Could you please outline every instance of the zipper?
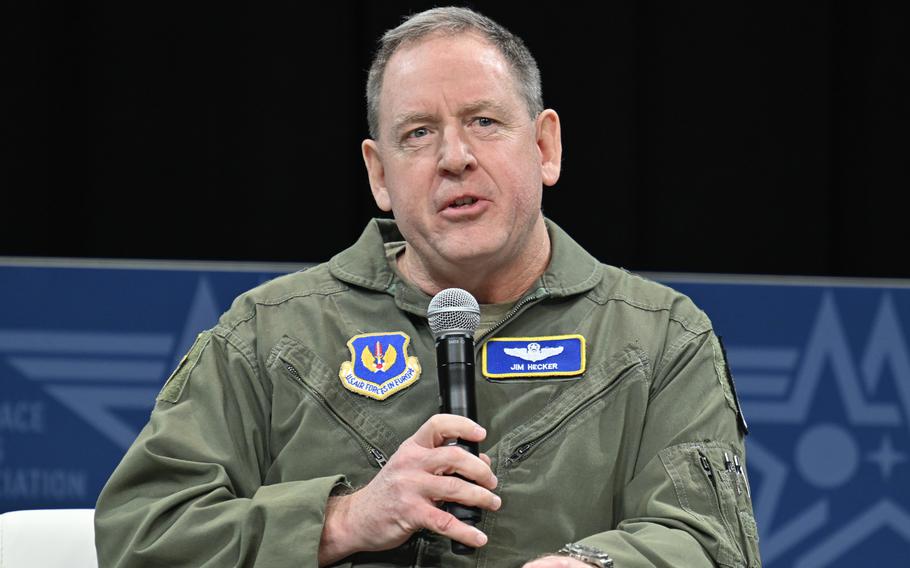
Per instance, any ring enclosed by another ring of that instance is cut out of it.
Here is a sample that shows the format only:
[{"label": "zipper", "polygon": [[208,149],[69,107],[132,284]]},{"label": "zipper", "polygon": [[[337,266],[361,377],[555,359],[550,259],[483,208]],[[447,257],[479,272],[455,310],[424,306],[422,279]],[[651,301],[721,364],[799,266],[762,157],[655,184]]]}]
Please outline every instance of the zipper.
[{"label": "zipper", "polygon": [[[510,309],[505,316],[478,339],[475,344],[475,353],[481,349],[484,339],[490,336],[514,317],[527,306],[532,303],[547,298],[548,294],[545,290],[542,294],[538,296],[538,290],[532,294],[523,298]],[[533,447],[534,442],[530,442],[520,446],[507,458],[505,463],[506,467],[510,467],[524,458],[525,453]]]},{"label": "zipper", "polygon": [[[538,446],[556,433],[573,419],[619,384],[620,380],[618,378],[591,394],[567,413],[561,420],[536,437],[528,441],[518,445],[506,459],[504,464],[507,468],[512,467],[523,460]],[[621,375],[627,371],[629,367],[625,367],[620,374]]]},{"label": "zipper", "polygon": [[528,442],[518,447],[506,460],[506,466],[510,467],[523,459],[528,451],[534,446],[536,442]]},{"label": "zipper", "polygon": [[365,451],[376,466],[381,469],[388,462],[388,458],[380,449],[373,445],[362,435],[353,428],[329,405],[324,396],[311,386],[304,381],[295,367],[286,360],[283,356],[279,356],[289,373],[294,377],[295,381],[299,384],[316,400],[319,405],[339,422],[358,442],[361,448]]},{"label": "zipper", "polygon": [[381,469],[388,461],[385,455],[381,451],[374,447],[370,447],[369,452]]},{"label": "zipper", "polygon": [[415,549],[413,567],[418,567],[422,562],[422,558],[426,544],[425,533],[426,535],[426,529],[420,529],[416,534],[414,549]]},{"label": "zipper", "polygon": [[698,453],[700,462],[702,467],[705,471],[712,485],[717,489],[717,483],[714,474],[713,470],[708,459],[703,452],[699,448]]},{"label": "zipper", "polygon": [[515,316],[530,303],[541,300],[547,297],[548,295],[545,290],[539,297],[537,290],[531,295],[523,298],[511,308],[504,317],[478,339],[475,344],[475,351],[479,349],[484,339],[490,336]]}]

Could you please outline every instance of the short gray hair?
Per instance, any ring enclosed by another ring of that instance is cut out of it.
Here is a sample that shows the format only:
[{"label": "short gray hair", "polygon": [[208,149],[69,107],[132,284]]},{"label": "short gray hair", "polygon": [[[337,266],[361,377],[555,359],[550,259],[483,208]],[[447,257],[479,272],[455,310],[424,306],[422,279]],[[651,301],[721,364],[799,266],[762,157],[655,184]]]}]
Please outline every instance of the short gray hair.
[{"label": "short gray hair", "polygon": [[379,47],[370,66],[366,90],[367,114],[370,136],[377,140],[379,136],[379,102],[385,68],[393,54],[402,46],[414,43],[432,34],[456,35],[474,31],[499,50],[510,66],[519,93],[526,103],[530,116],[535,117],[544,109],[543,105],[540,73],[536,62],[522,40],[489,18],[467,8],[455,7],[443,7],[428,10],[409,17],[399,26],[386,32],[379,41]]}]

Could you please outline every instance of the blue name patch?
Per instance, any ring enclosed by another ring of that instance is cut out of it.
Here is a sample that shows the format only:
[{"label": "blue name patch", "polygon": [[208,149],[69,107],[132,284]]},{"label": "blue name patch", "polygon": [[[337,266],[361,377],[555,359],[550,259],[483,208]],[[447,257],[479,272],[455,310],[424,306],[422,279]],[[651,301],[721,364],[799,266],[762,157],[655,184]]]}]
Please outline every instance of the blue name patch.
[{"label": "blue name patch", "polygon": [[482,371],[484,376],[491,378],[510,378],[543,376],[556,377],[576,376],[584,373],[586,364],[585,339],[581,334],[535,337],[503,338],[492,338],[484,344],[482,354]]}]

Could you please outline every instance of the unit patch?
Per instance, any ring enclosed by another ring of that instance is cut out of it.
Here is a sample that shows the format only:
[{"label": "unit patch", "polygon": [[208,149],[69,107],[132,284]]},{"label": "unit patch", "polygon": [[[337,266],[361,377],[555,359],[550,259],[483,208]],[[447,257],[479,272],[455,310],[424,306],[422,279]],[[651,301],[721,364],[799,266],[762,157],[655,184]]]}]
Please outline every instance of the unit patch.
[{"label": "unit patch", "polygon": [[576,376],[584,373],[586,361],[584,337],[579,334],[554,336],[507,338],[492,338],[484,344],[482,354],[482,369],[483,375],[490,378],[557,377]]},{"label": "unit patch", "polygon": [[416,356],[408,356],[407,350],[410,342],[409,336],[402,332],[387,332],[362,334],[352,337],[347,343],[351,353],[352,359],[341,364],[339,376],[344,387],[356,393],[379,400],[384,400],[392,394],[410,386],[419,379],[421,368]]}]

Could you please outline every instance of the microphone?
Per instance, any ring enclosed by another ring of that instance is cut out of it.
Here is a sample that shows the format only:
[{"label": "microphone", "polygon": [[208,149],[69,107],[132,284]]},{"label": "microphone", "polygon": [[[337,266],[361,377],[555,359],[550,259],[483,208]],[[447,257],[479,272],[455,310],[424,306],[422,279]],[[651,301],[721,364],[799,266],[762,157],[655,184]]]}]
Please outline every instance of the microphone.
[{"label": "microphone", "polygon": [[[441,291],[432,298],[428,310],[429,325],[435,340],[438,378],[443,412],[466,417],[476,422],[477,418],[474,376],[474,345],[473,336],[480,319],[479,305],[474,297],[466,291],[458,288],[450,288]],[[445,503],[445,510],[467,525],[475,526],[480,521],[481,513],[477,507],[470,507],[455,503]],[[479,452],[477,443],[458,439],[449,441],[446,445],[456,445],[476,456]],[[453,554],[472,554],[475,549],[453,540],[451,544]]]}]

